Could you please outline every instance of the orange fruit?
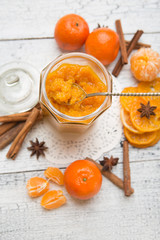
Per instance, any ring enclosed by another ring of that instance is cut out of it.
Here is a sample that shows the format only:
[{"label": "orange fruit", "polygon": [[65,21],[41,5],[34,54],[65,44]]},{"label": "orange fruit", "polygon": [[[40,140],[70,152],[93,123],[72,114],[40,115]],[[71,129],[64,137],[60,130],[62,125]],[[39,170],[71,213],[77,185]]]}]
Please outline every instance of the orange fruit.
[{"label": "orange fruit", "polygon": [[51,209],[59,208],[61,206],[66,203],[66,199],[61,190],[54,190],[47,192],[42,198],[41,202],[41,206],[45,208],[50,210]]},{"label": "orange fruit", "polygon": [[[121,96],[120,98],[120,102],[122,106],[126,111],[130,112],[133,102],[137,99],[137,97],[129,96]],[[138,92],[138,88],[136,87],[127,87],[123,89],[122,93],[136,93]]]},{"label": "orange fruit", "polygon": [[34,178],[30,178],[27,183],[27,186],[26,186],[28,190],[28,193],[30,197],[37,197],[42,195],[49,190],[49,185],[48,181],[47,181],[44,179],[40,177],[32,177]]},{"label": "orange fruit", "polygon": [[44,173],[45,177],[54,182],[58,184],[59,185],[63,185],[64,183],[64,176],[60,169],[53,167],[48,167]]},{"label": "orange fruit", "polygon": [[131,63],[131,71],[136,79],[140,81],[153,81],[157,76],[160,71],[160,55],[155,51],[150,48],[141,48],[133,54],[130,61]]},{"label": "orange fruit", "polygon": [[138,134],[142,134],[144,132],[141,132],[134,127],[130,118],[130,113],[123,108],[121,108],[120,114],[121,120],[124,126],[129,130],[134,133]]},{"label": "orange fruit", "polygon": [[[157,115],[151,115],[149,120],[146,116],[142,117],[141,118],[141,113],[137,110],[141,108],[141,103],[145,105],[147,105],[148,100],[147,102],[144,98],[139,97],[138,100],[133,103],[130,114],[131,120],[134,127],[140,131],[145,132],[150,132],[155,131],[160,129],[160,108],[155,109],[154,112]],[[156,106],[155,102],[153,101],[152,100],[150,106]]]},{"label": "orange fruit", "polygon": [[133,145],[133,144],[139,146],[143,145],[141,146],[147,145],[151,143],[156,139],[157,133],[156,131],[152,132],[148,132],[141,134],[137,134],[130,131],[126,128],[124,126],[124,132],[125,136],[129,142]]},{"label": "orange fruit", "polygon": [[59,20],[56,25],[55,28],[54,36],[57,43],[61,49],[69,51],[73,51],[79,49],[85,42],[89,34],[89,28],[87,23],[81,16],[74,14],[68,14],[59,19]]},{"label": "orange fruit", "polygon": [[93,55],[95,57],[105,65],[109,64],[114,61],[118,54],[119,50],[119,38],[116,32],[108,28],[102,27],[103,28],[99,28],[95,29],[92,33],[90,33],[86,41],[85,45],[85,49],[86,53]]},{"label": "orange fruit", "polygon": [[70,164],[65,171],[64,176],[64,184],[66,188],[66,189],[70,195],[76,198],[84,200],[89,199],[98,193],[101,187],[102,181],[102,177],[101,173],[95,164],[91,162],[88,160],[77,160]]}]

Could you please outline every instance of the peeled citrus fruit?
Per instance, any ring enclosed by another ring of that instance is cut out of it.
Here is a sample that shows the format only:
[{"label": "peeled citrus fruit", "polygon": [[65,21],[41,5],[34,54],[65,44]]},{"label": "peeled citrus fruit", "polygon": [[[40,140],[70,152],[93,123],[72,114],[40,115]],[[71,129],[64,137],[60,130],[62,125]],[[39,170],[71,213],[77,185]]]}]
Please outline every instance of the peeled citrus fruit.
[{"label": "peeled citrus fruit", "polygon": [[[137,110],[141,108],[141,104],[147,105],[148,102],[143,98],[138,97],[140,98],[139,99],[133,103],[130,114],[131,120],[134,127],[140,131],[145,132],[150,132],[155,131],[160,129],[160,109],[158,108],[154,110],[155,115],[150,115],[150,116],[149,120],[146,116],[142,117],[141,118],[141,113]],[[155,106],[157,105],[153,102],[155,101],[151,101],[151,106]]]},{"label": "peeled citrus fruit", "polygon": [[[120,102],[125,110],[129,112],[133,103],[133,101],[137,99],[137,97],[129,96],[121,96],[120,98]],[[122,93],[137,93],[139,91],[137,87],[127,87],[123,89]]]},{"label": "peeled citrus fruit", "polygon": [[30,178],[27,183],[27,186],[26,186],[28,190],[28,193],[30,197],[37,197],[42,195],[49,190],[49,185],[48,181],[45,180],[45,179],[38,177],[32,177],[34,178]]},{"label": "peeled citrus fruit", "polygon": [[63,185],[64,183],[64,179],[63,181],[64,177],[63,174],[60,170],[59,168],[52,167],[48,167],[44,173],[45,177],[46,177],[50,180],[58,184],[59,185]]},{"label": "peeled citrus fruit", "polygon": [[64,182],[66,189],[70,195],[76,198],[84,200],[89,199],[98,193],[101,187],[102,181],[102,177],[101,173],[95,164],[91,162],[88,160],[77,160],[70,164],[66,169],[64,175]]},{"label": "peeled citrus fruit", "polygon": [[66,199],[61,190],[54,190],[47,192],[42,198],[41,202],[41,206],[47,209],[52,209],[59,208],[61,206],[66,203]]},{"label": "peeled citrus fruit", "polygon": [[142,134],[144,132],[141,132],[134,127],[131,121],[130,117],[130,113],[123,108],[121,108],[121,110],[120,114],[121,120],[124,126],[129,130],[134,133],[138,134]]},{"label": "peeled citrus fruit", "polygon": [[141,134],[137,134],[130,131],[126,128],[124,126],[124,132],[125,136],[130,143],[133,144],[138,145],[136,146],[146,145],[151,143],[156,139],[157,133],[156,131],[152,132],[149,132]]},{"label": "peeled citrus fruit", "polygon": [[131,63],[131,71],[136,79],[140,81],[153,81],[157,76],[160,71],[160,55],[155,51],[150,48],[141,48],[133,54],[130,61]]}]

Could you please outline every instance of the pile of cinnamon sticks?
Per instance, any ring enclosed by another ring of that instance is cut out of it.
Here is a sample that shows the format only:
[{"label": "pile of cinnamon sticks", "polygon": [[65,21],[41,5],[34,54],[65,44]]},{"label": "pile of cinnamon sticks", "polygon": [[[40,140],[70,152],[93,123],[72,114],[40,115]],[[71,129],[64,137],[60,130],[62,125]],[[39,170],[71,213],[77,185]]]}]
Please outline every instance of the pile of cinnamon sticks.
[{"label": "pile of cinnamon sticks", "polygon": [[151,45],[140,43],[138,43],[139,38],[140,38],[143,33],[143,31],[141,30],[137,30],[137,32],[136,32],[131,40],[132,41],[125,41],[123,32],[120,20],[116,20],[115,25],[116,25],[116,29],[119,36],[120,44],[121,55],[112,72],[112,74],[116,77],[118,76],[123,66],[123,65],[128,63],[128,58],[132,50],[141,48],[142,47],[151,47]]},{"label": "pile of cinnamon sticks", "polygon": [[38,119],[42,119],[43,115],[39,105],[35,106],[32,110],[27,112],[14,114],[0,117],[0,124],[1,122],[0,129],[0,150],[2,150],[3,149],[13,141],[9,150],[6,156],[8,158],[15,159],[19,151],[26,136],[36,121]]},{"label": "pile of cinnamon sticks", "polygon": [[114,184],[124,191],[125,196],[129,197],[130,196],[134,193],[134,189],[131,186],[131,177],[130,172],[129,155],[128,143],[129,142],[125,141],[123,143],[123,179],[124,177],[123,181],[118,177],[110,171],[103,171],[103,166],[101,165],[97,162],[90,158],[85,158],[88,160],[94,163],[105,177],[111,181]]}]

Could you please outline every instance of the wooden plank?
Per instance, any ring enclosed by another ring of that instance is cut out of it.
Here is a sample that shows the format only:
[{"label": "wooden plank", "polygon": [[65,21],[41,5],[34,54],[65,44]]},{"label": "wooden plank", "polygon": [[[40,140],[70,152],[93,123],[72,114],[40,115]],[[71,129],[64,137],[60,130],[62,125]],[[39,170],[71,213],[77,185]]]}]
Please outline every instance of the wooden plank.
[{"label": "wooden plank", "polygon": [[111,28],[115,29],[114,23],[116,19],[121,19],[124,31],[124,33],[132,33],[139,29],[143,28],[144,32],[159,32],[160,21],[159,14],[159,0],[152,1],[148,0],[144,1],[121,1],[117,0],[113,1],[103,0],[104,1],[97,0],[93,1],[89,0],[88,1],[84,0],[79,1],[67,0],[52,1],[48,0],[47,1],[41,0],[37,1],[27,0],[23,1],[23,5],[21,0],[9,1],[11,0],[1,0],[0,17],[0,39],[26,38],[30,38],[53,37],[55,24],[59,18],[66,14],[71,13],[75,13],[80,15],[85,18],[89,25],[91,31],[96,27],[97,23],[106,25]]},{"label": "wooden plank", "polygon": [[[43,172],[33,172],[14,174],[4,174],[0,175],[1,194],[0,201],[0,235],[2,240],[15,239],[19,240],[24,239],[42,240],[43,239],[49,240],[54,239],[58,240],[65,239],[71,240],[104,239],[138,240],[158,240],[160,237],[159,224],[160,226],[160,194],[159,190],[160,186],[160,163],[156,161],[151,162],[131,163],[131,171],[132,185],[136,192],[129,198],[125,197],[123,192],[112,184],[105,178],[103,178],[102,188],[98,195],[92,199],[87,201],[80,201],[73,199],[67,194],[65,188],[61,187],[67,199],[67,204],[60,208],[55,210],[49,211],[42,209],[40,205],[41,197],[34,199],[29,198],[26,191],[26,183],[29,178],[38,175],[43,177]],[[123,176],[123,168],[121,163],[114,168],[114,173],[121,177]],[[56,185],[50,184],[51,189],[61,189]]]}]

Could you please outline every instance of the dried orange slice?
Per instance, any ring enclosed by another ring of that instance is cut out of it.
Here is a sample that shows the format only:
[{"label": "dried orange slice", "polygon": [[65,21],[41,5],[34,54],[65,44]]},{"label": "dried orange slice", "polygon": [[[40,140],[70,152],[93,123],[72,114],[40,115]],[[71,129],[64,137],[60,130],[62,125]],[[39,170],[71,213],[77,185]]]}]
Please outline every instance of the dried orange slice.
[{"label": "dried orange slice", "polygon": [[44,173],[45,177],[46,177],[50,180],[58,184],[58,185],[62,185],[64,184],[64,180],[62,179],[64,179],[64,175],[63,174],[59,168],[52,167],[48,167]]},{"label": "dried orange slice", "polygon": [[124,126],[129,130],[134,133],[141,134],[144,132],[141,132],[134,127],[131,121],[130,117],[130,113],[123,108],[121,108],[120,114],[121,120]]},{"label": "dried orange slice", "polygon": [[28,193],[30,197],[36,197],[40,196],[49,190],[49,185],[48,181],[45,180],[45,179],[38,177],[32,177],[34,178],[30,178],[27,183],[27,186],[26,186],[28,190]]},{"label": "dried orange slice", "polygon": [[[120,103],[121,103],[123,108],[127,111],[129,112],[131,109],[131,107],[133,103],[137,98],[138,97],[129,96],[131,97],[127,96],[121,96],[120,99]],[[122,92],[123,93],[136,93],[140,90],[136,87],[126,87],[128,88],[124,88]]]},{"label": "dried orange slice", "polygon": [[[154,92],[152,93],[156,92],[160,92],[160,78],[156,78],[154,81],[150,82],[140,82],[138,85],[139,92],[152,92],[150,93]],[[145,99],[149,101],[153,100],[157,101],[157,103],[160,107],[160,96],[151,96],[153,97],[148,96],[146,97],[142,97]]]},{"label": "dried orange slice", "polygon": [[137,134],[130,131],[126,128],[124,126],[124,132],[125,136],[130,143],[138,146],[143,146],[151,143],[156,139],[157,133],[156,131],[152,132],[149,132],[141,134]]},{"label": "dried orange slice", "polygon": [[[139,99],[133,103],[130,114],[131,119],[132,123],[137,130],[144,132],[150,132],[155,131],[160,129],[160,108],[155,109],[154,112],[156,114],[155,116],[151,115],[149,120],[146,116],[142,117],[141,118],[141,113],[137,110],[141,108],[141,103],[145,105],[147,105],[148,102],[143,98],[138,97],[140,98]],[[156,103],[153,101],[151,101],[151,106],[156,106]]]},{"label": "dried orange slice", "polygon": [[66,203],[66,199],[61,190],[54,190],[47,192],[42,198],[41,202],[41,206],[47,209],[52,209],[57,208],[61,206]]},{"label": "dried orange slice", "polygon": [[130,61],[131,63],[131,72],[133,73],[134,77],[140,81],[153,81],[157,76],[157,75],[160,71],[160,55],[156,52],[150,48],[141,48],[133,54]]},{"label": "dried orange slice", "polygon": [[156,137],[152,142],[148,144],[141,144],[143,145],[136,144],[131,143],[133,144],[131,145],[137,148],[145,148],[150,147],[156,144],[156,142],[157,144],[160,139],[160,131],[158,131],[160,130],[156,131]]}]

